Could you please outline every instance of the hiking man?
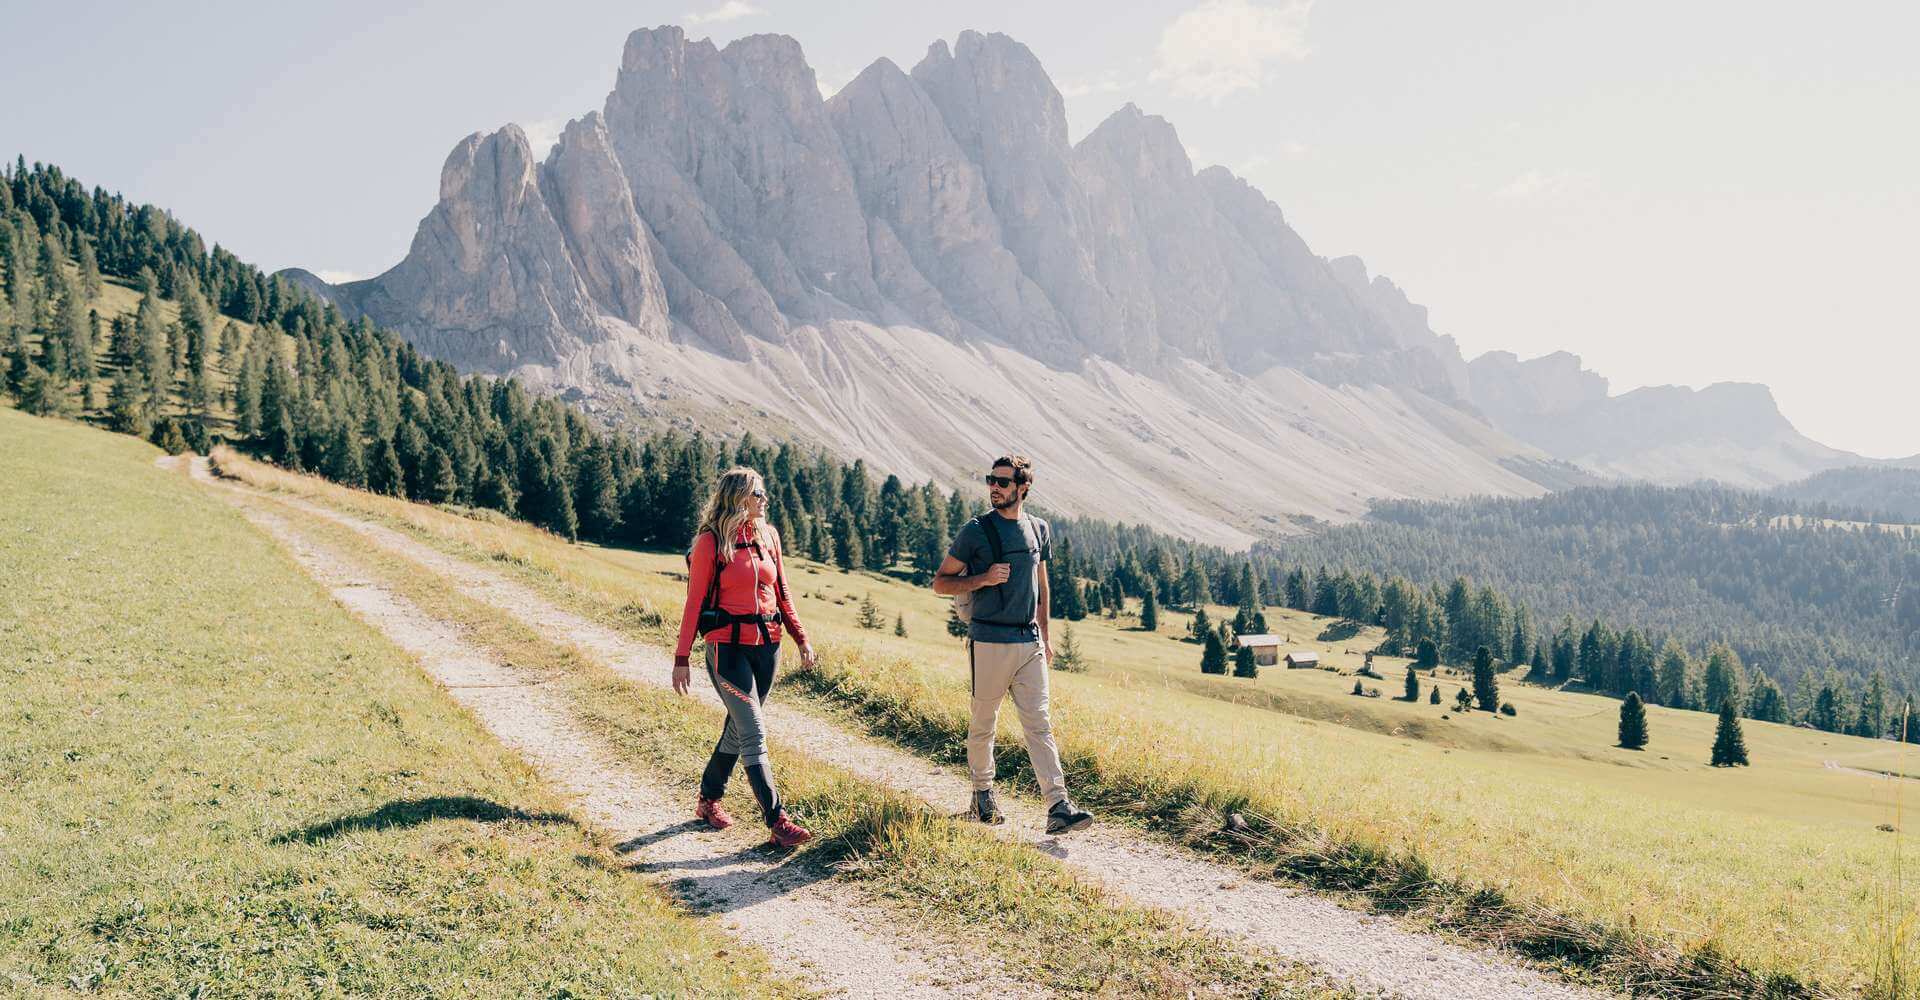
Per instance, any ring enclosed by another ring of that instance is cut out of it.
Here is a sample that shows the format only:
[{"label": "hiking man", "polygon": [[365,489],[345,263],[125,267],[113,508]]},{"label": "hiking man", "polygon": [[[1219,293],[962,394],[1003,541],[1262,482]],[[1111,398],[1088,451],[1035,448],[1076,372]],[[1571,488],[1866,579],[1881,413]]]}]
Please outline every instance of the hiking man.
[{"label": "hiking man", "polygon": [[1046,832],[1054,834],[1083,829],[1093,817],[1070,801],[1049,718],[1048,670],[1052,655],[1049,633],[1049,594],[1046,563],[1050,557],[1050,526],[1043,520],[1023,513],[1023,504],[1035,478],[1028,459],[1016,455],[997,459],[986,477],[992,510],[967,522],[959,531],[932,583],[935,594],[956,597],[956,611],[968,624],[972,695],[966,754],[974,792],[970,814],[988,825],[1006,822],[993,794],[995,772],[993,746],[998,710],[1007,693],[1012,694],[1036,778],[1048,807]]}]

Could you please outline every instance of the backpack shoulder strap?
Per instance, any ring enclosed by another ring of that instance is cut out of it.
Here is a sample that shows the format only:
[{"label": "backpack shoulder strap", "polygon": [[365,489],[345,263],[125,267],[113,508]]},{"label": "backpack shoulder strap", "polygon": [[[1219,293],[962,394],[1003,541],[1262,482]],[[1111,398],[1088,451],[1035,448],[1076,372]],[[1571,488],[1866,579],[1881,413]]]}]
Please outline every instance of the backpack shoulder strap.
[{"label": "backpack shoulder strap", "polygon": [[997,526],[992,523],[992,519],[998,515],[990,511],[979,515],[974,519],[987,537],[993,556],[993,561],[997,563],[1005,561],[1004,543]]}]

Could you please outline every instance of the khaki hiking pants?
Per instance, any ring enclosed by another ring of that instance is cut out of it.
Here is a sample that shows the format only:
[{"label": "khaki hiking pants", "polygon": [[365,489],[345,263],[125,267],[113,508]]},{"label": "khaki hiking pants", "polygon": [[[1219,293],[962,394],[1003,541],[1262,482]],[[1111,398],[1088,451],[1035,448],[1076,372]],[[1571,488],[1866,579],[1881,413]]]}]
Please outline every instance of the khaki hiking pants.
[{"label": "khaki hiking pants", "polygon": [[1013,643],[969,642],[972,684],[971,713],[967,742],[967,759],[974,790],[992,789],[995,775],[993,744],[999,707],[1007,694],[1011,691],[1037,782],[1049,807],[1067,797],[1064,774],[1050,724],[1048,697],[1048,666],[1043,645],[1038,639]]}]

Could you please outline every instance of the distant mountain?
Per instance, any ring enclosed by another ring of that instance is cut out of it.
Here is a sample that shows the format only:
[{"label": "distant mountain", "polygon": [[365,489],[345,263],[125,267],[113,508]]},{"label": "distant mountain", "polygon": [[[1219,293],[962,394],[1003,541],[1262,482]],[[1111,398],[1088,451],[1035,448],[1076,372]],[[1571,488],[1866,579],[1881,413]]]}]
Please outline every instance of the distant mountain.
[{"label": "distant mountain", "polygon": [[1859,456],[1819,444],[1799,433],[1779,410],[1769,388],[1759,384],[1725,382],[1697,390],[1676,386],[1647,387],[1610,397],[1606,378],[1583,368],[1577,355],[1558,352],[1523,362],[1510,352],[1489,352],[1468,364],[1469,396],[1494,426],[1552,456],[1603,476],[1675,484],[1709,480],[1758,489],[1796,480],[1818,471],[1865,462]]},{"label": "distant mountain", "polygon": [[1903,468],[1854,466],[1826,471],[1798,481],[1778,487],[1773,491],[1776,495],[1796,500],[1830,504],[1846,511],[1872,515],[1873,520],[1913,524],[1920,523],[1920,466]]},{"label": "distant mountain", "polygon": [[[989,455],[1016,449],[1035,456],[1057,508],[1101,517],[1162,519],[1176,532],[1226,544],[1363,514],[1370,499],[1534,494],[1604,474],[1778,482],[1830,464],[1818,446],[1786,433],[1731,446],[1686,404],[1632,397],[1542,438],[1527,408],[1557,407],[1522,376],[1477,375],[1402,290],[1355,258],[1316,256],[1273,202],[1222,167],[1195,168],[1169,122],[1128,105],[1070,144],[1062,97],[1029,49],[1004,35],[970,32],[934,45],[909,72],[882,58],[826,101],[794,39],[751,35],[720,48],[665,26],[631,34],[605,107],[569,123],[542,159],[516,125],[463,139],[443,166],[439,197],[400,264],[370,280],[331,286],[305,271],[286,275],[354,316],[367,316],[465,370],[515,374],[615,419],[803,436],[913,477],[969,482]],[[1634,434],[1660,434],[1636,451]]]}]

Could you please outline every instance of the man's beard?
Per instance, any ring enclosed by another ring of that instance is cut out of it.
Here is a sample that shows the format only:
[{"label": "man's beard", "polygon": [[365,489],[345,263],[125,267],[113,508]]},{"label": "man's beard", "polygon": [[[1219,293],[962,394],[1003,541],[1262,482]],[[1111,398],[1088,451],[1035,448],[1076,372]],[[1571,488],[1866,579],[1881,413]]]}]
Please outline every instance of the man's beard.
[{"label": "man's beard", "polygon": [[997,510],[1004,510],[1009,508],[1019,502],[1018,496],[1009,495],[1004,501],[998,501],[990,499],[990,504]]}]

